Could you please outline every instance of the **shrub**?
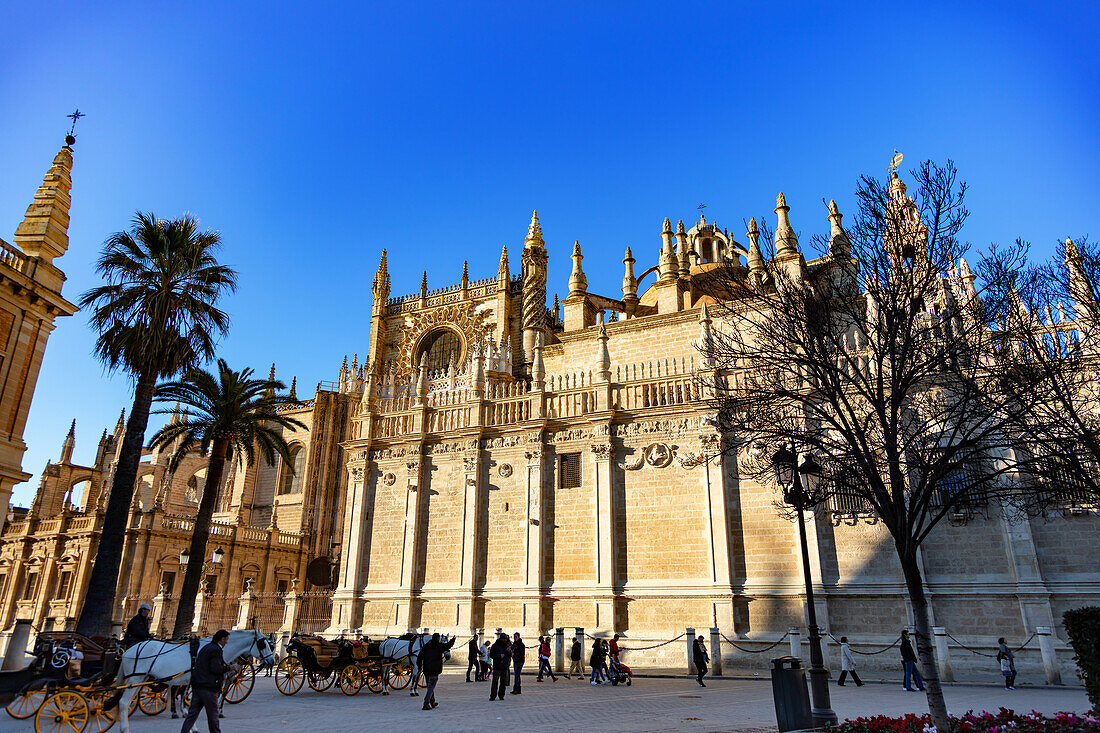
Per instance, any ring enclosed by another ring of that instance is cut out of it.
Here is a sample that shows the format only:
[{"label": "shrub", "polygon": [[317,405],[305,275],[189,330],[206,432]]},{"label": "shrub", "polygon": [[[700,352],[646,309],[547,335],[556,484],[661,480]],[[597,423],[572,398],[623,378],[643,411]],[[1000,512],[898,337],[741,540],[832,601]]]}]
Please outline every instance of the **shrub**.
[{"label": "shrub", "polygon": [[1063,623],[1073,650],[1079,673],[1094,711],[1100,711],[1100,607],[1093,606],[1066,611],[1063,616]]},{"label": "shrub", "polygon": [[[969,712],[963,716],[950,718],[952,733],[1095,733],[1100,727],[1100,719],[1089,714],[1081,715],[1070,712],[1057,713],[1050,718],[1034,711],[1027,715],[1021,715],[1002,707],[997,713],[984,712],[978,713]],[[899,717],[878,716],[844,721],[838,725],[829,728],[829,733],[937,733],[928,714],[920,716],[909,714]]]}]

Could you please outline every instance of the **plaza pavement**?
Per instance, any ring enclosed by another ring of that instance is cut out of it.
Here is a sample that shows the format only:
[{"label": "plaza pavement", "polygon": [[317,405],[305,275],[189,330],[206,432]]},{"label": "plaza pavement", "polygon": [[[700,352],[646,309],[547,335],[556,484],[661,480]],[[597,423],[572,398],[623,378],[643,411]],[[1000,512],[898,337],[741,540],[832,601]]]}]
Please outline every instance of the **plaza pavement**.
[{"label": "plaza pavement", "polygon": [[[538,683],[525,676],[522,695],[489,703],[489,683],[465,683],[460,672],[446,670],[437,689],[438,709],[421,711],[422,697],[410,697],[405,690],[384,697],[362,692],[356,697],[346,697],[334,688],[318,694],[307,687],[291,698],[276,691],[272,678],[259,677],[252,695],[240,705],[227,705],[221,729],[226,733],[327,732],[374,730],[414,730],[419,733],[508,730],[519,731],[775,731],[775,716],[769,679],[709,679],[707,688],[700,688],[689,678],[636,678],[632,687],[593,686],[575,679]],[[1047,714],[1062,710],[1086,711],[1089,706],[1082,687],[1021,687],[1012,693],[994,685],[948,685],[945,694],[952,714],[1007,706],[1022,712],[1035,709]],[[919,713],[927,712],[924,694],[903,692],[899,683],[867,683],[863,688],[831,686],[833,707],[842,719],[861,715]],[[131,720],[134,733],[178,733],[181,723],[164,714],[152,719],[138,712]],[[0,733],[28,733],[34,729],[31,721],[15,721],[0,712]],[[204,715],[195,730],[207,731]]]}]

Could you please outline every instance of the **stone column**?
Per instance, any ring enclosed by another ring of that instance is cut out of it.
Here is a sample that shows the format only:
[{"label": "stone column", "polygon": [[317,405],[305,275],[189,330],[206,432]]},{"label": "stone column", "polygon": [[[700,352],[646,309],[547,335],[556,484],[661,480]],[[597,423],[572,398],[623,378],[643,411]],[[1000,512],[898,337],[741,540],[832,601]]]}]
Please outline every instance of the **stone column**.
[{"label": "stone column", "polygon": [[0,670],[21,670],[25,665],[26,651],[30,643],[30,638],[32,623],[30,619],[17,619],[8,642],[6,653]]},{"label": "stone column", "polygon": [[950,655],[947,637],[945,627],[935,626],[931,628],[933,632],[937,666],[941,681],[949,682],[953,682],[953,672],[950,660]]},{"label": "stone column", "polygon": [[[204,589],[200,588],[195,600],[193,620],[191,631],[198,634],[201,630],[201,623],[203,608],[205,601],[206,593]],[[193,558],[191,561],[194,562]]]},{"label": "stone column", "polygon": [[[688,466],[697,461],[700,468],[700,481],[702,492],[707,508],[706,518],[709,553],[710,581],[714,586],[715,600],[719,625],[734,630],[733,601],[733,588],[729,558],[729,542],[728,501],[725,473],[720,452],[720,437],[715,434],[699,435],[700,452],[697,457],[688,457]],[[713,466],[709,459],[717,455]]]},{"label": "stone column", "polygon": [[246,629],[253,628],[252,622],[252,618],[254,614],[255,598],[253,591],[253,579],[250,578],[246,580],[245,590],[240,597],[238,611],[237,622],[233,629]]},{"label": "stone column", "polygon": [[291,581],[291,590],[284,596],[284,609],[283,622],[279,629],[280,632],[287,634],[293,633],[296,629],[297,625],[300,600],[300,594],[298,590],[299,579],[294,577]]},{"label": "stone column", "polygon": [[161,629],[164,618],[166,607],[170,599],[166,585],[162,581],[158,595],[152,599],[152,611],[150,623],[150,629],[154,635],[162,635]]},{"label": "stone column", "polygon": [[463,470],[464,495],[462,527],[462,542],[459,585],[470,597],[459,602],[458,627],[474,631],[473,611],[475,579],[478,555],[479,538],[481,531],[479,525],[484,492],[481,482],[482,465],[481,452],[478,439],[474,438],[469,441],[467,450],[463,457]]},{"label": "stone column", "polygon": [[686,646],[687,671],[689,675],[697,675],[697,669],[694,663],[694,646],[696,634],[696,629],[692,627],[685,628]]},{"label": "stone column", "polygon": [[555,629],[554,656],[554,670],[558,673],[563,673],[567,670],[564,664],[564,627],[558,627]]},{"label": "stone column", "polygon": [[400,588],[406,599],[399,601],[396,626],[410,629],[410,607],[412,602],[413,584],[417,567],[419,566],[421,554],[417,545],[422,501],[421,482],[423,461],[421,447],[418,443],[410,452],[406,461],[407,477],[407,492],[406,496],[404,530],[401,555]]},{"label": "stone column", "polygon": [[581,643],[581,665],[582,675],[585,668],[587,640],[585,636],[585,631],[583,627],[574,627],[575,631],[575,638],[579,639]]},{"label": "stone column", "polygon": [[545,527],[543,473],[544,450],[539,433],[531,437],[531,443],[525,452],[526,523],[524,528],[526,537],[524,619],[526,628],[542,628],[541,602],[543,579],[543,555]]},{"label": "stone column", "polygon": [[362,583],[360,575],[363,558],[363,552],[370,526],[368,518],[371,507],[370,496],[374,493],[368,490],[367,479],[369,468],[369,450],[365,449],[351,454],[352,459],[347,462],[348,482],[344,525],[342,535],[341,556],[338,587],[334,593],[330,631],[338,626],[353,627],[355,608]]},{"label": "stone column", "polygon": [[712,676],[722,676],[721,634],[718,628],[712,627],[710,630],[710,646],[711,668],[710,672]]},{"label": "stone column", "polygon": [[1060,669],[1057,658],[1055,644],[1056,639],[1052,633],[1052,628],[1048,626],[1041,626],[1036,628],[1036,632],[1039,643],[1047,684],[1058,685],[1062,684]]},{"label": "stone column", "polygon": [[[596,628],[615,631],[613,590],[615,559],[613,534],[614,524],[611,475],[614,451],[609,441],[591,445],[593,460],[593,485],[595,494],[594,511],[594,520],[596,528],[595,547],[596,585],[600,597],[596,602]],[[606,432],[608,426],[604,425],[596,428],[598,435],[601,429]]]},{"label": "stone column", "polygon": [[794,657],[801,658],[801,648],[800,631],[799,627],[790,627],[788,632],[789,636],[789,640],[790,656]]}]

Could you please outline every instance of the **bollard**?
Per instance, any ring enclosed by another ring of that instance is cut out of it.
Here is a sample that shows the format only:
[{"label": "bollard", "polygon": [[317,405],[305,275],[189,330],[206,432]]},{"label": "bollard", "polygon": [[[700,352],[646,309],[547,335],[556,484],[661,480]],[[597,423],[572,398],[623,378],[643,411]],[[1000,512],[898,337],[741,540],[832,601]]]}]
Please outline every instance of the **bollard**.
[{"label": "bollard", "polygon": [[566,671],[564,664],[564,627],[557,627],[555,630],[554,655],[554,671],[560,674]]},{"label": "bollard", "polygon": [[941,681],[949,682],[953,682],[953,670],[951,665],[947,634],[946,633],[945,627],[934,626],[932,629],[933,633],[937,666],[938,671]]},{"label": "bollard", "polygon": [[710,630],[710,651],[711,663],[710,672],[711,676],[722,676],[721,636],[718,628],[712,627]]},{"label": "bollard", "polygon": [[790,639],[789,645],[790,647],[790,656],[801,659],[801,648],[800,631],[799,627],[790,627],[788,632]]},{"label": "bollard", "polygon": [[1055,640],[1051,627],[1040,626],[1036,628],[1047,684],[1056,685],[1062,685],[1059,665],[1056,657]]},{"label": "bollard", "polygon": [[10,637],[3,663],[0,669],[5,670],[20,670],[24,668],[26,660],[26,650],[30,643],[30,636],[32,623],[30,619],[17,619]]},{"label": "bollard", "polygon": [[697,671],[694,664],[694,654],[695,628],[691,627],[686,627],[686,643],[687,667],[689,675],[696,675]]},{"label": "bollard", "polygon": [[291,631],[283,631],[279,636],[277,643],[277,654],[280,659],[285,655],[287,647],[289,643],[291,635]]},{"label": "bollard", "polygon": [[575,631],[575,636],[581,643],[581,654],[580,665],[581,673],[583,676],[585,670],[586,650],[584,627],[574,627]]}]

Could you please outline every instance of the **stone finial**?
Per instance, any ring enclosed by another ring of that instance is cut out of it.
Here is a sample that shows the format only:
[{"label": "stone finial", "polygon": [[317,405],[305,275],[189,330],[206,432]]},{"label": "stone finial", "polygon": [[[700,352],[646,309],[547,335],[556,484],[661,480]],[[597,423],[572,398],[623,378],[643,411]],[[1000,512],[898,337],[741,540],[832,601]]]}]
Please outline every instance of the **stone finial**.
[{"label": "stone finial", "polygon": [[678,235],[686,235],[685,227],[682,219],[680,219],[677,224],[676,233]]},{"label": "stone finial", "polygon": [[418,402],[422,404],[428,392],[428,383],[427,354],[426,352],[421,355],[416,382],[416,393],[418,397]]},{"label": "stone finial", "polygon": [[827,218],[831,226],[829,249],[830,256],[841,259],[850,259],[850,243],[841,225],[842,216],[837,205],[834,200],[830,200],[828,207],[829,214]]},{"label": "stone finial", "polygon": [[1065,249],[1066,253],[1065,260],[1065,264],[1070,265],[1072,264],[1077,265],[1081,264],[1082,258],[1073,241],[1070,237],[1065,240]]},{"label": "stone finial", "polygon": [[293,402],[297,402],[296,387],[296,375],[292,379],[292,383],[288,392],[288,399]]},{"label": "stone finial", "polygon": [[425,269],[422,274],[421,286],[421,297],[427,297],[428,287],[427,272]]},{"label": "stone finial", "polygon": [[713,356],[713,342],[712,321],[705,301],[701,306],[699,319],[700,327],[700,342],[699,346],[703,356],[703,361],[702,366],[705,368],[712,368],[714,363]]},{"label": "stone finial", "polygon": [[560,302],[558,294],[555,293],[553,303],[552,310],[553,316],[556,321],[560,320]]},{"label": "stone finial", "polygon": [[569,297],[582,296],[586,294],[587,290],[587,280],[582,268],[581,262],[583,257],[579,243],[579,239],[575,241],[571,257],[573,262],[572,272],[569,281]]},{"label": "stone finial", "polygon": [[19,247],[30,257],[39,257],[48,263],[67,252],[71,184],[72,150],[67,144],[56,155],[22,221],[17,228],[14,237],[14,244]]},{"label": "stone finial", "polygon": [[120,412],[120,416],[117,422],[114,431],[114,436],[119,437],[123,434],[125,427],[125,408]]},{"label": "stone finial", "polygon": [[665,217],[664,219],[662,233],[667,233],[671,234],[673,230],[671,224],[669,217]]},{"label": "stone finial", "polygon": [[624,275],[622,283],[622,291],[624,301],[630,300],[637,301],[637,293],[638,283],[633,270],[633,266],[636,260],[633,257],[630,247],[627,247],[623,261],[624,267]]},{"label": "stone finial", "polygon": [[597,336],[597,352],[595,362],[595,369],[597,380],[602,382],[606,382],[610,380],[610,371],[611,359],[608,348],[608,337],[604,320],[604,314],[601,310],[599,317],[599,322]]},{"label": "stone finial", "polygon": [[485,382],[485,345],[482,343],[477,346],[474,358],[474,373],[473,384],[475,392],[478,396],[484,396]]},{"label": "stone finial", "polygon": [[498,278],[504,281],[508,280],[510,276],[509,269],[509,264],[507,247],[506,243],[502,248],[498,269]]},{"label": "stone finial", "polygon": [[797,253],[797,237],[789,221],[788,213],[790,209],[786,202],[784,193],[780,192],[777,196],[775,212],[778,216],[777,226],[775,232],[776,256],[792,255]]},{"label": "stone finial", "polygon": [[750,242],[750,247],[747,258],[747,263],[752,277],[758,285],[762,282],[762,277],[765,271],[765,264],[762,252],[759,245],[759,230],[754,217],[749,222],[746,235]]},{"label": "stone finial", "polygon": [[177,401],[174,406],[171,416],[170,415],[169,425],[176,425],[181,424],[182,420],[180,408],[180,403]]},{"label": "stone finial", "polygon": [[62,445],[61,451],[60,464],[70,463],[75,444],[75,432],[76,420],[74,419]]},{"label": "stone finial", "polygon": [[543,237],[540,223],[537,214],[537,210],[533,210],[532,218],[529,227],[525,242],[525,248],[530,247],[543,247],[545,244]]},{"label": "stone finial", "polygon": [[468,261],[464,260],[463,264],[461,280],[461,284],[463,289],[467,288],[469,283],[468,268]]},{"label": "stone finial", "polygon": [[540,392],[544,388],[545,376],[545,366],[543,354],[543,335],[540,331],[536,336],[531,374],[532,376],[532,388]]},{"label": "stone finial", "polygon": [[270,368],[268,379],[268,381],[275,381],[276,375],[275,367],[275,363],[273,362]]}]

